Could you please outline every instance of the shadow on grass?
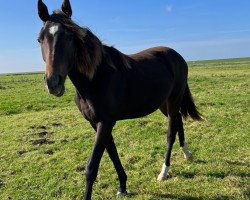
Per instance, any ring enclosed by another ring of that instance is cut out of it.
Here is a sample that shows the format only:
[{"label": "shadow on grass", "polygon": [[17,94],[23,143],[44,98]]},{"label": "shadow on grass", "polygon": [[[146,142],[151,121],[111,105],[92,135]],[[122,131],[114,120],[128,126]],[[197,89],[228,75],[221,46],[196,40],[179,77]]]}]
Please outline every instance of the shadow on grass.
[{"label": "shadow on grass", "polygon": [[[206,197],[199,196],[197,197],[189,195],[183,195],[179,194],[181,195],[164,194],[151,193],[152,197],[150,199],[154,200],[157,199],[167,199],[184,200],[204,200],[208,198]],[[230,196],[223,195],[219,196],[215,196],[214,199],[219,200],[230,200],[234,199],[233,196]]]},{"label": "shadow on grass", "polygon": [[225,161],[230,165],[234,165],[241,166],[250,167],[250,163],[246,163],[238,161]]},{"label": "shadow on grass", "polygon": [[[156,200],[161,199],[176,199],[185,200],[189,199],[191,200],[195,200],[204,199],[199,197],[194,197],[186,195],[178,195],[166,194],[150,193],[147,194],[151,196],[150,200],[151,199],[153,200],[158,199]],[[133,193],[129,193],[124,197],[131,199],[135,199],[139,194],[140,193],[135,193],[131,192]]]},{"label": "shadow on grass", "polygon": [[235,174],[235,175],[242,178],[247,177],[249,178],[250,177],[250,173],[239,173]]},{"label": "shadow on grass", "polygon": [[[223,179],[229,176],[234,176],[242,178],[248,178],[250,177],[250,173],[238,172],[240,173],[232,173],[216,172],[212,172],[201,174],[199,172],[199,174],[192,172],[182,172],[178,174],[175,175],[178,176],[188,179],[192,179],[197,175],[201,175],[214,178]],[[170,178],[172,178],[171,176]]]},{"label": "shadow on grass", "polygon": [[202,160],[194,160],[194,163],[201,164],[207,164],[209,162]]},{"label": "shadow on grass", "polygon": [[184,178],[189,179],[193,179],[197,174],[193,172],[182,172],[179,174],[176,175],[178,176],[182,176]]},{"label": "shadow on grass", "polygon": [[[185,178],[187,179],[191,179],[195,177],[197,175],[204,175],[204,176],[216,178],[223,179],[229,176],[234,176],[242,178],[248,177],[249,179],[250,175],[250,172],[234,172],[230,173],[222,172],[210,172],[202,174],[198,174],[194,172],[185,172],[181,171],[183,172],[176,174],[176,176],[180,176]],[[250,164],[238,161],[224,161],[227,163],[231,165],[234,165],[246,167],[250,167]],[[198,164],[207,164],[208,162],[209,161],[199,160],[195,160],[194,162]],[[172,178],[171,176],[170,178]]]},{"label": "shadow on grass", "polygon": [[149,199],[172,199],[185,200],[189,199],[190,200],[199,200],[203,198],[199,197],[195,197],[188,195],[180,195],[176,196],[178,195],[166,194],[158,194],[155,193],[151,194],[153,197]]},{"label": "shadow on grass", "polygon": [[[166,199],[184,200],[198,200],[207,199],[207,197],[198,196],[184,195],[178,194],[180,195],[168,194],[150,193],[147,194],[151,196],[149,199],[155,200]],[[219,200],[229,200],[234,199],[233,196],[223,195],[218,195],[214,196],[214,199]],[[125,197],[129,199],[135,199],[139,194],[140,193],[130,192],[132,193],[128,193]]]}]

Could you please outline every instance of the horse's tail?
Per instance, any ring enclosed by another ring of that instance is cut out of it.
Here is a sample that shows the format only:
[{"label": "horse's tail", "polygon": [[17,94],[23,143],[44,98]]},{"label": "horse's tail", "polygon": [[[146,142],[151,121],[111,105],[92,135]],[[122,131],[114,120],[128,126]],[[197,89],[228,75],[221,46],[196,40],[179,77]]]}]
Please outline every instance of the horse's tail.
[{"label": "horse's tail", "polygon": [[200,121],[203,120],[202,116],[198,111],[196,105],[195,106],[194,101],[192,95],[188,86],[189,85],[187,85],[185,90],[181,106],[181,114],[182,114],[184,118],[188,117],[188,114],[192,119]]}]

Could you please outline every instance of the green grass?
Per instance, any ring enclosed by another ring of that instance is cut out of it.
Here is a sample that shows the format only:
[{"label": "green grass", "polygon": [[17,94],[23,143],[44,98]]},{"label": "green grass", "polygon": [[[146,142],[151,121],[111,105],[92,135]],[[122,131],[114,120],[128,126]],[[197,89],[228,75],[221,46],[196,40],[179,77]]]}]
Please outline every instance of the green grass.
[{"label": "green grass", "polygon": [[[161,199],[250,199],[250,138],[249,134],[250,130],[250,58],[241,59],[189,62],[189,84],[199,109],[204,115],[206,120],[202,122],[195,122],[188,119],[185,123],[186,138],[195,159],[191,162],[185,161],[177,141],[174,147],[169,178],[163,182],[157,182],[156,179],[164,159],[166,148],[165,134],[167,126],[165,117],[158,111],[144,118],[118,122],[114,129],[114,136],[121,159],[128,176],[128,190],[130,194],[122,199],[156,200]],[[47,94],[43,86],[43,74],[0,75],[0,200],[13,199],[17,200],[44,199],[81,199],[85,184],[84,175],[84,169],[94,141],[94,132],[88,123],[84,120],[74,104],[74,90],[72,84],[67,80],[66,85],[66,94],[59,99]],[[97,180],[94,187],[93,199],[115,199],[115,193],[118,186],[117,176],[111,162],[105,152],[101,164]],[[34,143],[41,141],[45,143],[40,145]]]}]

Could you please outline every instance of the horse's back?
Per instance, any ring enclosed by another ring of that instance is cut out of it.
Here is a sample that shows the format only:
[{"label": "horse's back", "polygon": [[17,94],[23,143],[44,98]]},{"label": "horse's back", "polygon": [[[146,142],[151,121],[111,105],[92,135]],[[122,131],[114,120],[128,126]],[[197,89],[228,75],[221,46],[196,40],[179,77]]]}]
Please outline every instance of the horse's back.
[{"label": "horse's back", "polygon": [[188,69],[186,61],[184,59],[179,53],[172,49],[167,47],[159,46],[157,47],[153,47],[142,51],[135,54],[129,55],[129,56],[132,61],[132,62],[136,63],[135,67],[146,66],[150,68],[154,71],[158,70],[157,67],[161,67],[164,66],[163,68],[167,69],[167,74],[165,74],[165,77],[169,79],[174,79],[174,82],[182,82],[186,85],[187,79]]},{"label": "horse's back", "polygon": [[147,49],[134,54],[129,55],[130,58],[136,61],[140,61],[146,59],[152,59],[156,58],[161,59],[167,59],[180,62],[184,62],[185,64],[185,61],[181,55],[173,49],[168,47],[161,46],[157,46],[155,47],[149,48]]}]

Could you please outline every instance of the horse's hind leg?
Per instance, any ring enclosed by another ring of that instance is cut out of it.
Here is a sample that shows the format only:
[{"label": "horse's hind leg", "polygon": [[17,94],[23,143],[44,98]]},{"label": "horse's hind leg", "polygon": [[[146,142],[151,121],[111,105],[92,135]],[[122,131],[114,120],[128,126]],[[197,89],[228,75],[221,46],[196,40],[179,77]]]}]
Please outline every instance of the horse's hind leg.
[{"label": "horse's hind leg", "polygon": [[184,156],[187,160],[192,160],[193,158],[192,154],[191,153],[188,149],[187,145],[185,141],[184,130],[183,125],[182,118],[180,115],[179,118],[178,123],[179,121],[178,128],[178,134],[179,138],[180,146],[183,152]]},{"label": "horse's hind leg", "polygon": [[[177,109],[175,112],[171,112],[171,109],[170,112],[168,114],[169,118],[169,122],[167,134],[167,142],[168,146],[167,151],[165,162],[163,164],[161,172],[158,177],[157,180],[162,180],[166,179],[170,166],[170,160],[172,148],[176,138],[176,136],[178,129],[178,119],[180,114]],[[166,105],[162,105],[160,109],[163,113],[163,114],[167,115],[166,114],[169,110],[169,106],[167,106],[168,108],[168,110],[166,110]]]},{"label": "horse's hind leg", "polygon": [[180,113],[178,108],[174,109],[173,110],[174,106],[169,105],[168,107],[166,102],[160,108],[161,111],[164,115],[169,117],[169,124],[167,134],[167,139],[168,147],[165,161],[163,164],[161,172],[158,177],[157,180],[161,180],[165,179],[170,168],[170,161],[172,148],[175,141],[177,132],[179,137],[180,145],[183,151],[185,159],[191,160],[192,159],[192,155],[188,149],[186,144],[185,141],[183,125],[181,113]]}]

